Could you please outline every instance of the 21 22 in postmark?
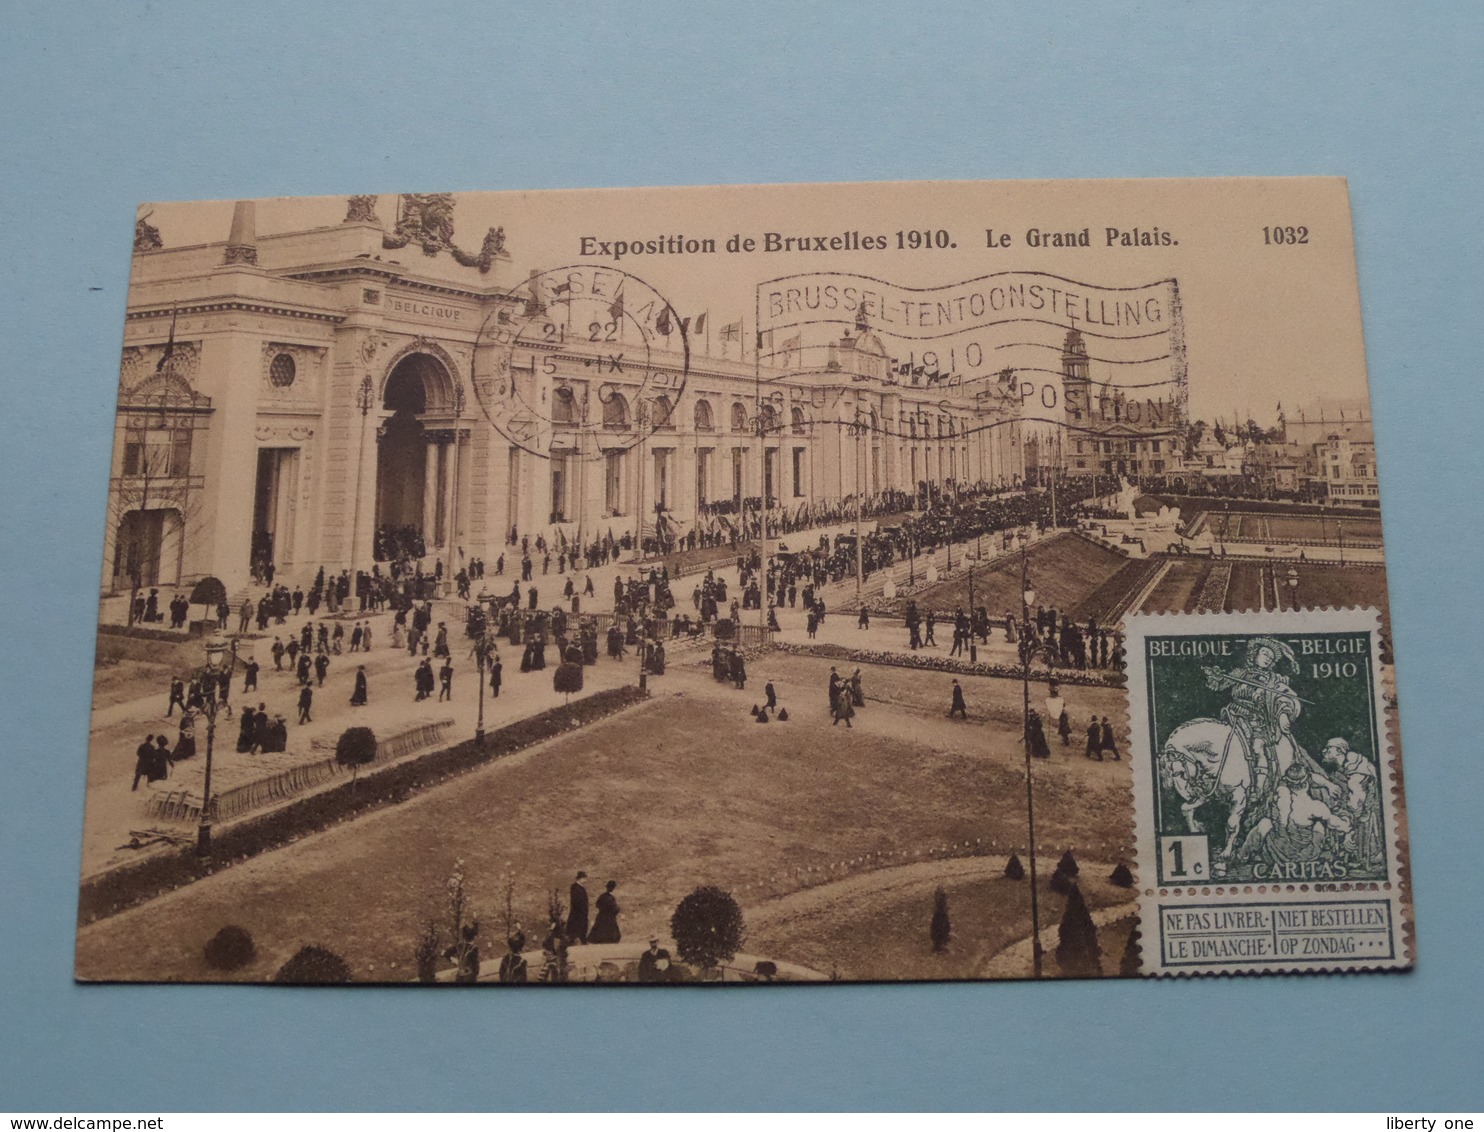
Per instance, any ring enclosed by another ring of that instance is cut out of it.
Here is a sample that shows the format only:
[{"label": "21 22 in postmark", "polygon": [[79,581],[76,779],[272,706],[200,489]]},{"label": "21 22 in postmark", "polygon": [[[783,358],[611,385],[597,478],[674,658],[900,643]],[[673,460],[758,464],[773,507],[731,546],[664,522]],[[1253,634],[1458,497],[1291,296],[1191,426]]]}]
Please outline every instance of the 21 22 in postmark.
[{"label": "21 22 in postmark", "polygon": [[1398,859],[1395,796],[1380,661],[1378,616],[1372,609],[1297,612],[1131,616],[1128,644],[1137,841],[1144,887],[1141,900],[1143,970],[1157,974],[1409,967]]}]

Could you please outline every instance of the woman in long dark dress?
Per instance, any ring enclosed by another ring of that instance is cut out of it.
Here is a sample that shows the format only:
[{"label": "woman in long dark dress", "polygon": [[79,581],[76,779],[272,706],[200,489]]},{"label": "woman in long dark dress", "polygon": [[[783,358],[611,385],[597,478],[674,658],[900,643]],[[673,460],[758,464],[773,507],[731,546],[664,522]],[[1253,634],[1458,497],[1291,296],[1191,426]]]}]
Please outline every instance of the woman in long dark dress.
[{"label": "woman in long dark dress", "polygon": [[1050,759],[1050,751],[1042,720],[1040,714],[1032,708],[1029,714],[1026,727],[1026,736],[1032,757]]},{"label": "woman in long dark dress", "polygon": [[364,670],[364,666],[358,666],[353,693],[349,703],[353,706],[364,706],[368,700],[368,689],[367,680]]},{"label": "woman in long dark dress", "polygon": [[194,736],[194,713],[187,712],[182,715],[179,727],[179,734],[173,758],[176,762],[193,757],[196,752],[196,744]]},{"label": "woman in long dark dress", "polygon": [[616,887],[616,881],[610,880],[605,884],[605,892],[599,895],[595,902],[596,916],[587,938],[588,943],[617,943],[622,940],[618,922],[618,916],[620,909],[613,892]]}]

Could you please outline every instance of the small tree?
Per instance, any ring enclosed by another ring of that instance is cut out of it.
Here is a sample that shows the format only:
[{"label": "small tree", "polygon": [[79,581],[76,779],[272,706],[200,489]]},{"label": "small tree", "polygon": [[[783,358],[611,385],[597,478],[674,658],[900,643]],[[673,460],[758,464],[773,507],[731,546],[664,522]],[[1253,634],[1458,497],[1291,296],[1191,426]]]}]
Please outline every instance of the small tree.
[{"label": "small tree", "polygon": [[731,894],[715,886],[701,886],[683,899],[673,913],[670,925],[680,959],[710,969],[731,959],[741,947],[744,936],[744,923],[740,907]]},{"label": "small tree", "polygon": [[1076,877],[1079,873],[1079,867],[1070,849],[1067,849],[1059,860],[1056,871],[1063,873],[1070,877]]},{"label": "small tree", "polygon": [[251,934],[237,925],[224,926],[205,946],[204,956],[208,965],[214,969],[228,971],[237,969],[249,963],[255,956],[255,946]]},{"label": "small tree", "polygon": [[466,890],[463,859],[456,859],[453,871],[446,882],[451,935],[453,942],[444,954],[455,962],[457,972],[462,975],[472,968],[477,955],[477,946],[473,943],[479,926]]},{"label": "small tree", "polygon": [[280,984],[312,985],[319,984],[340,984],[352,982],[349,965],[340,956],[325,948],[313,945],[309,945],[302,948],[280,968],[274,977],[274,982]]},{"label": "small tree", "polygon": [[934,952],[940,953],[946,949],[951,937],[951,925],[948,907],[948,901],[945,889],[940,884],[934,892],[934,908],[930,928],[930,935]]},{"label": "small tree", "polygon": [[424,930],[418,942],[415,955],[416,966],[419,982],[424,983],[436,983],[437,962],[441,949],[441,938],[436,922],[430,918],[426,922]]},{"label": "small tree", "polygon": [[1057,961],[1063,972],[1071,976],[1090,977],[1099,975],[1101,971],[1099,960],[1101,953],[1097,938],[1097,931],[1079,887],[1072,883],[1059,929],[1059,941],[1055,953]]},{"label": "small tree", "polygon": [[582,666],[565,660],[555,670],[553,680],[554,691],[566,694],[566,703],[570,704],[570,694],[582,692],[584,684],[584,674]]},{"label": "small tree", "polygon": [[1130,888],[1134,886],[1134,878],[1126,863],[1120,862],[1111,873],[1109,879],[1110,883],[1116,886],[1124,888]]},{"label": "small tree", "polygon": [[1004,878],[1013,881],[1019,881],[1024,879],[1026,875],[1024,867],[1017,854],[1012,854],[1005,867],[1003,874]]},{"label": "small tree", "polygon": [[1139,942],[1141,934],[1136,921],[1130,930],[1124,951],[1120,961],[1119,974],[1123,977],[1137,977],[1140,973],[1142,965],[1141,956],[1141,950]]},{"label": "small tree", "polygon": [[347,728],[337,740],[335,758],[338,765],[351,767],[353,773],[352,792],[354,793],[359,767],[370,763],[375,760],[377,749],[377,741],[373,731],[369,728],[362,726]]}]

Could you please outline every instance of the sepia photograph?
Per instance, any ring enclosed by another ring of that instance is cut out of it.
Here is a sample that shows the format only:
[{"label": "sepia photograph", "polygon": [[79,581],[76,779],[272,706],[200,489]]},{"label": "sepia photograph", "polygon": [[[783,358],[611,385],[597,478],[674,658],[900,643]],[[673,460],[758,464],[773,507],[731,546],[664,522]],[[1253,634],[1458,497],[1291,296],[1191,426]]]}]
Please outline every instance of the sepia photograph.
[{"label": "sepia photograph", "polygon": [[142,204],[117,253],[133,256],[117,374],[87,378],[117,402],[102,554],[75,971],[80,982],[475,984],[747,984],[1136,977],[1161,974],[1379,970],[1412,965],[1413,923],[1378,475],[1346,183],[1335,177],[1144,181],[948,182],[359,195]]}]

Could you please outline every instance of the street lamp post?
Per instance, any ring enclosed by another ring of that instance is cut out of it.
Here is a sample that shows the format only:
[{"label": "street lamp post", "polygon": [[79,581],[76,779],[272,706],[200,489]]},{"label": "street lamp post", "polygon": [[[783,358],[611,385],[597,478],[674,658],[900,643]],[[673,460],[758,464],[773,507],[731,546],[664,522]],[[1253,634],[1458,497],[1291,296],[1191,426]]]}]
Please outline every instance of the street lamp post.
[{"label": "street lamp post", "polygon": [[351,574],[354,581],[358,582],[359,576],[357,565],[359,542],[359,518],[363,479],[366,421],[372,401],[373,385],[371,376],[368,372],[363,377],[357,392],[357,402],[362,418],[362,423],[359,440],[355,492],[351,533],[350,560]]},{"label": "street lamp post", "polygon": [[1023,608],[1021,645],[1022,653],[1023,700],[1023,741],[1025,756],[1029,871],[1031,890],[1031,909],[1033,933],[1033,978],[1042,977],[1042,949],[1040,939],[1039,907],[1034,822],[1032,755],[1029,733],[1031,660],[1034,651],[1031,644],[1030,606],[1035,602],[1035,594],[1030,584],[1028,569],[1028,539],[1023,532],[1019,538],[1022,560],[1022,594]]},{"label": "street lamp post", "polygon": [[1298,573],[1295,566],[1290,566],[1287,572],[1287,583],[1289,587],[1290,599],[1290,609],[1295,611],[1298,607],[1297,598],[1297,589],[1299,582]]},{"label": "street lamp post", "polygon": [[863,573],[863,551],[861,535],[862,507],[862,499],[860,439],[869,426],[857,412],[856,420],[844,427],[855,442],[854,482],[855,494],[856,587],[857,605],[862,601]]},{"label": "street lamp post", "polygon": [[969,617],[969,657],[971,663],[977,663],[977,645],[974,632],[976,617],[976,607],[974,601],[974,576],[977,565],[981,559],[982,547],[981,536],[982,532],[976,532],[976,541],[975,562],[969,567],[968,585]]},{"label": "street lamp post", "polygon": [[211,852],[212,818],[211,792],[215,723],[218,707],[217,687],[220,679],[222,658],[227,650],[226,643],[219,638],[213,638],[205,644],[206,659],[204,667],[197,672],[197,685],[202,703],[201,709],[207,718],[207,730],[202,801],[198,830],[197,853],[199,857],[209,857]]},{"label": "street lamp post", "polygon": [[449,495],[449,512],[447,522],[447,567],[445,573],[445,587],[451,587],[459,564],[456,557],[458,553],[457,526],[460,462],[460,435],[462,427],[461,420],[465,405],[465,393],[463,383],[455,380],[453,392],[454,424],[453,430],[451,480]]}]

